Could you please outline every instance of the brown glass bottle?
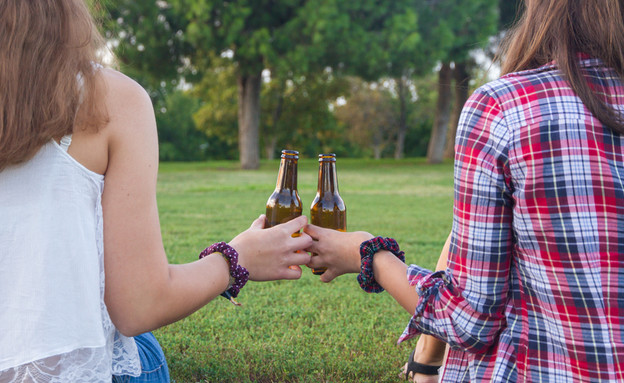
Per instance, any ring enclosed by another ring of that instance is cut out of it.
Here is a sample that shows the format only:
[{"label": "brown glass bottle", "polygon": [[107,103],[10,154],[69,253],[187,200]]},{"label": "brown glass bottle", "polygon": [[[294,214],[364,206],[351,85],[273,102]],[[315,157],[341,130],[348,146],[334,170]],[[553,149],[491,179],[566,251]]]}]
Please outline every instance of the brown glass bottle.
[{"label": "brown glass bottle", "polygon": [[[341,231],[346,231],[346,207],[339,193],[338,187],[336,167],[336,155],[332,153],[330,154],[319,154],[319,168],[317,193],[312,203],[310,213],[311,223],[320,227],[329,228]],[[324,273],[327,269],[324,268],[320,269],[312,269],[313,274],[320,275]]]},{"label": "brown glass bottle", "polygon": [[302,205],[297,189],[297,178],[298,152],[293,150],[282,150],[280,165],[276,186],[274,191],[269,198],[266,205],[266,220],[265,227],[268,228],[288,221],[302,215]]}]

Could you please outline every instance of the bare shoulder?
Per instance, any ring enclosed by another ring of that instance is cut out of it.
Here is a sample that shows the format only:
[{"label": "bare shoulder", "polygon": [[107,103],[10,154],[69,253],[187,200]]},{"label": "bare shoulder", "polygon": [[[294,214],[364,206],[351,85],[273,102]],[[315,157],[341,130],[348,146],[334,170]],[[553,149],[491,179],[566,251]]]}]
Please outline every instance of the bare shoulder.
[{"label": "bare shoulder", "polygon": [[121,95],[137,96],[149,98],[147,93],[143,87],[134,80],[122,73],[116,70],[108,68],[101,68],[100,73],[108,90]]},{"label": "bare shoulder", "polygon": [[141,109],[138,111],[146,111],[152,114],[153,112],[151,101],[148,94],[144,88],[134,80],[122,73],[112,69],[105,68],[101,70],[103,82],[106,89],[105,93],[108,110],[112,118],[117,113],[122,113],[131,110],[137,111],[136,107]]},{"label": "bare shoulder", "polygon": [[109,122],[106,128],[108,131],[109,141],[112,145],[116,140],[120,138],[124,140],[134,137],[156,136],[156,126],[154,112],[150,97],[144,88],[134,80],[120,72],[112,69],[104,68],[101,71],[103,83],[105,87],[105,101],[109,118]]}]

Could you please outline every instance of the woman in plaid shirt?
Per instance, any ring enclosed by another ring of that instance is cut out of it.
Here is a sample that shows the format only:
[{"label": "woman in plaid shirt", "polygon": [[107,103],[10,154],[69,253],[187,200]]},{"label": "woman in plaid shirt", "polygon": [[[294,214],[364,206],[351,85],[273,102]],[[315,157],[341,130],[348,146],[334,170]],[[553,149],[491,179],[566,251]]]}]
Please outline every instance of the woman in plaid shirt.
[{"label": "woman in plaid shirt", "polygon": [[[321,278],[325,283],[342,274],[362,271],[358,279],[367,292],[385,289],[413,315],[399,342],[421,334],[430,334],[451,345],[442,381],[579,382],[624,382],[624,138],[624,0],[527,0],[523,18],[511,34],[503,68],[504,76],[478,89],[466,103],[460,120],[456,141],[454,214],[447,268],[436,273],[415,265],[405,266],[395,242],[362,232],[342,233],[310,226],[305,231],[318,241],[309,249],[321,255],[312,259],[310,266],[330,268]],[[406,272],[407,278],[396,278]]]}]

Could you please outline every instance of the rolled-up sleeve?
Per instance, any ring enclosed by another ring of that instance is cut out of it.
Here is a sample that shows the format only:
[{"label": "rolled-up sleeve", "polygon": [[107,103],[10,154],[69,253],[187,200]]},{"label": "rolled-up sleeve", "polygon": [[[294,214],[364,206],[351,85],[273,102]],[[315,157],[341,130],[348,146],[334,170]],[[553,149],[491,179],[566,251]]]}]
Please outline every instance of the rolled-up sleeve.
[{"label": "rolled-up sleeve", "polygon": [[408,267],[407,277],[411,285],[415,287],[420,297],[415,313],[399,340],[401,342],[422,333],[433,335],[451,345],[473,353],[485,352],[496,341],[501,330],[506,326],[505,309],[509,300],[509,275],[512,259],[512,209],[513,205],[512,186],[508,168],[508,157],[510,134],[497,99],[489,94],[487,88],[481,88],[472,95],[464,106],[458,127],[455,149],[454,192],[454,216],[447,270],[433,272],[415,265]]}]

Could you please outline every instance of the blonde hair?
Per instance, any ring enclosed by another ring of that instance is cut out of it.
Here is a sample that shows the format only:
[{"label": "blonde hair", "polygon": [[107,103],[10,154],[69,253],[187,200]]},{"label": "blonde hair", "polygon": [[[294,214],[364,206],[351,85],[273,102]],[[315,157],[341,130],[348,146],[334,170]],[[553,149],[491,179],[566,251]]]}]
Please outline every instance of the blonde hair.
[{"label": "blonde hair", "polygon": [[104,40],[100,34],[86,4],[81,0],[1,0],[0,5],[0,171],[9,165],[25,161],[32,157],[42,145],[51,140],[73,132],[74,127],[97,130],[107,122],[108,116],[105,107],[100,100],[103,87],[96,84],[99,76],[95,66],[99,61],[97,52],[105,46]]},{"label": "blonde hair", "polygon": [[578,63],[577,53],[584,53],[599,59],[616,72],[620,79],[624,79],[624,0],[526,0],[523,16],[509,35],[503,58],[502,72],[506,73],[535,68],[554,60],[566,79],[588,109],[605,125],[624,134],[624,118],[607,104],[601,97],[593,92]]}]

